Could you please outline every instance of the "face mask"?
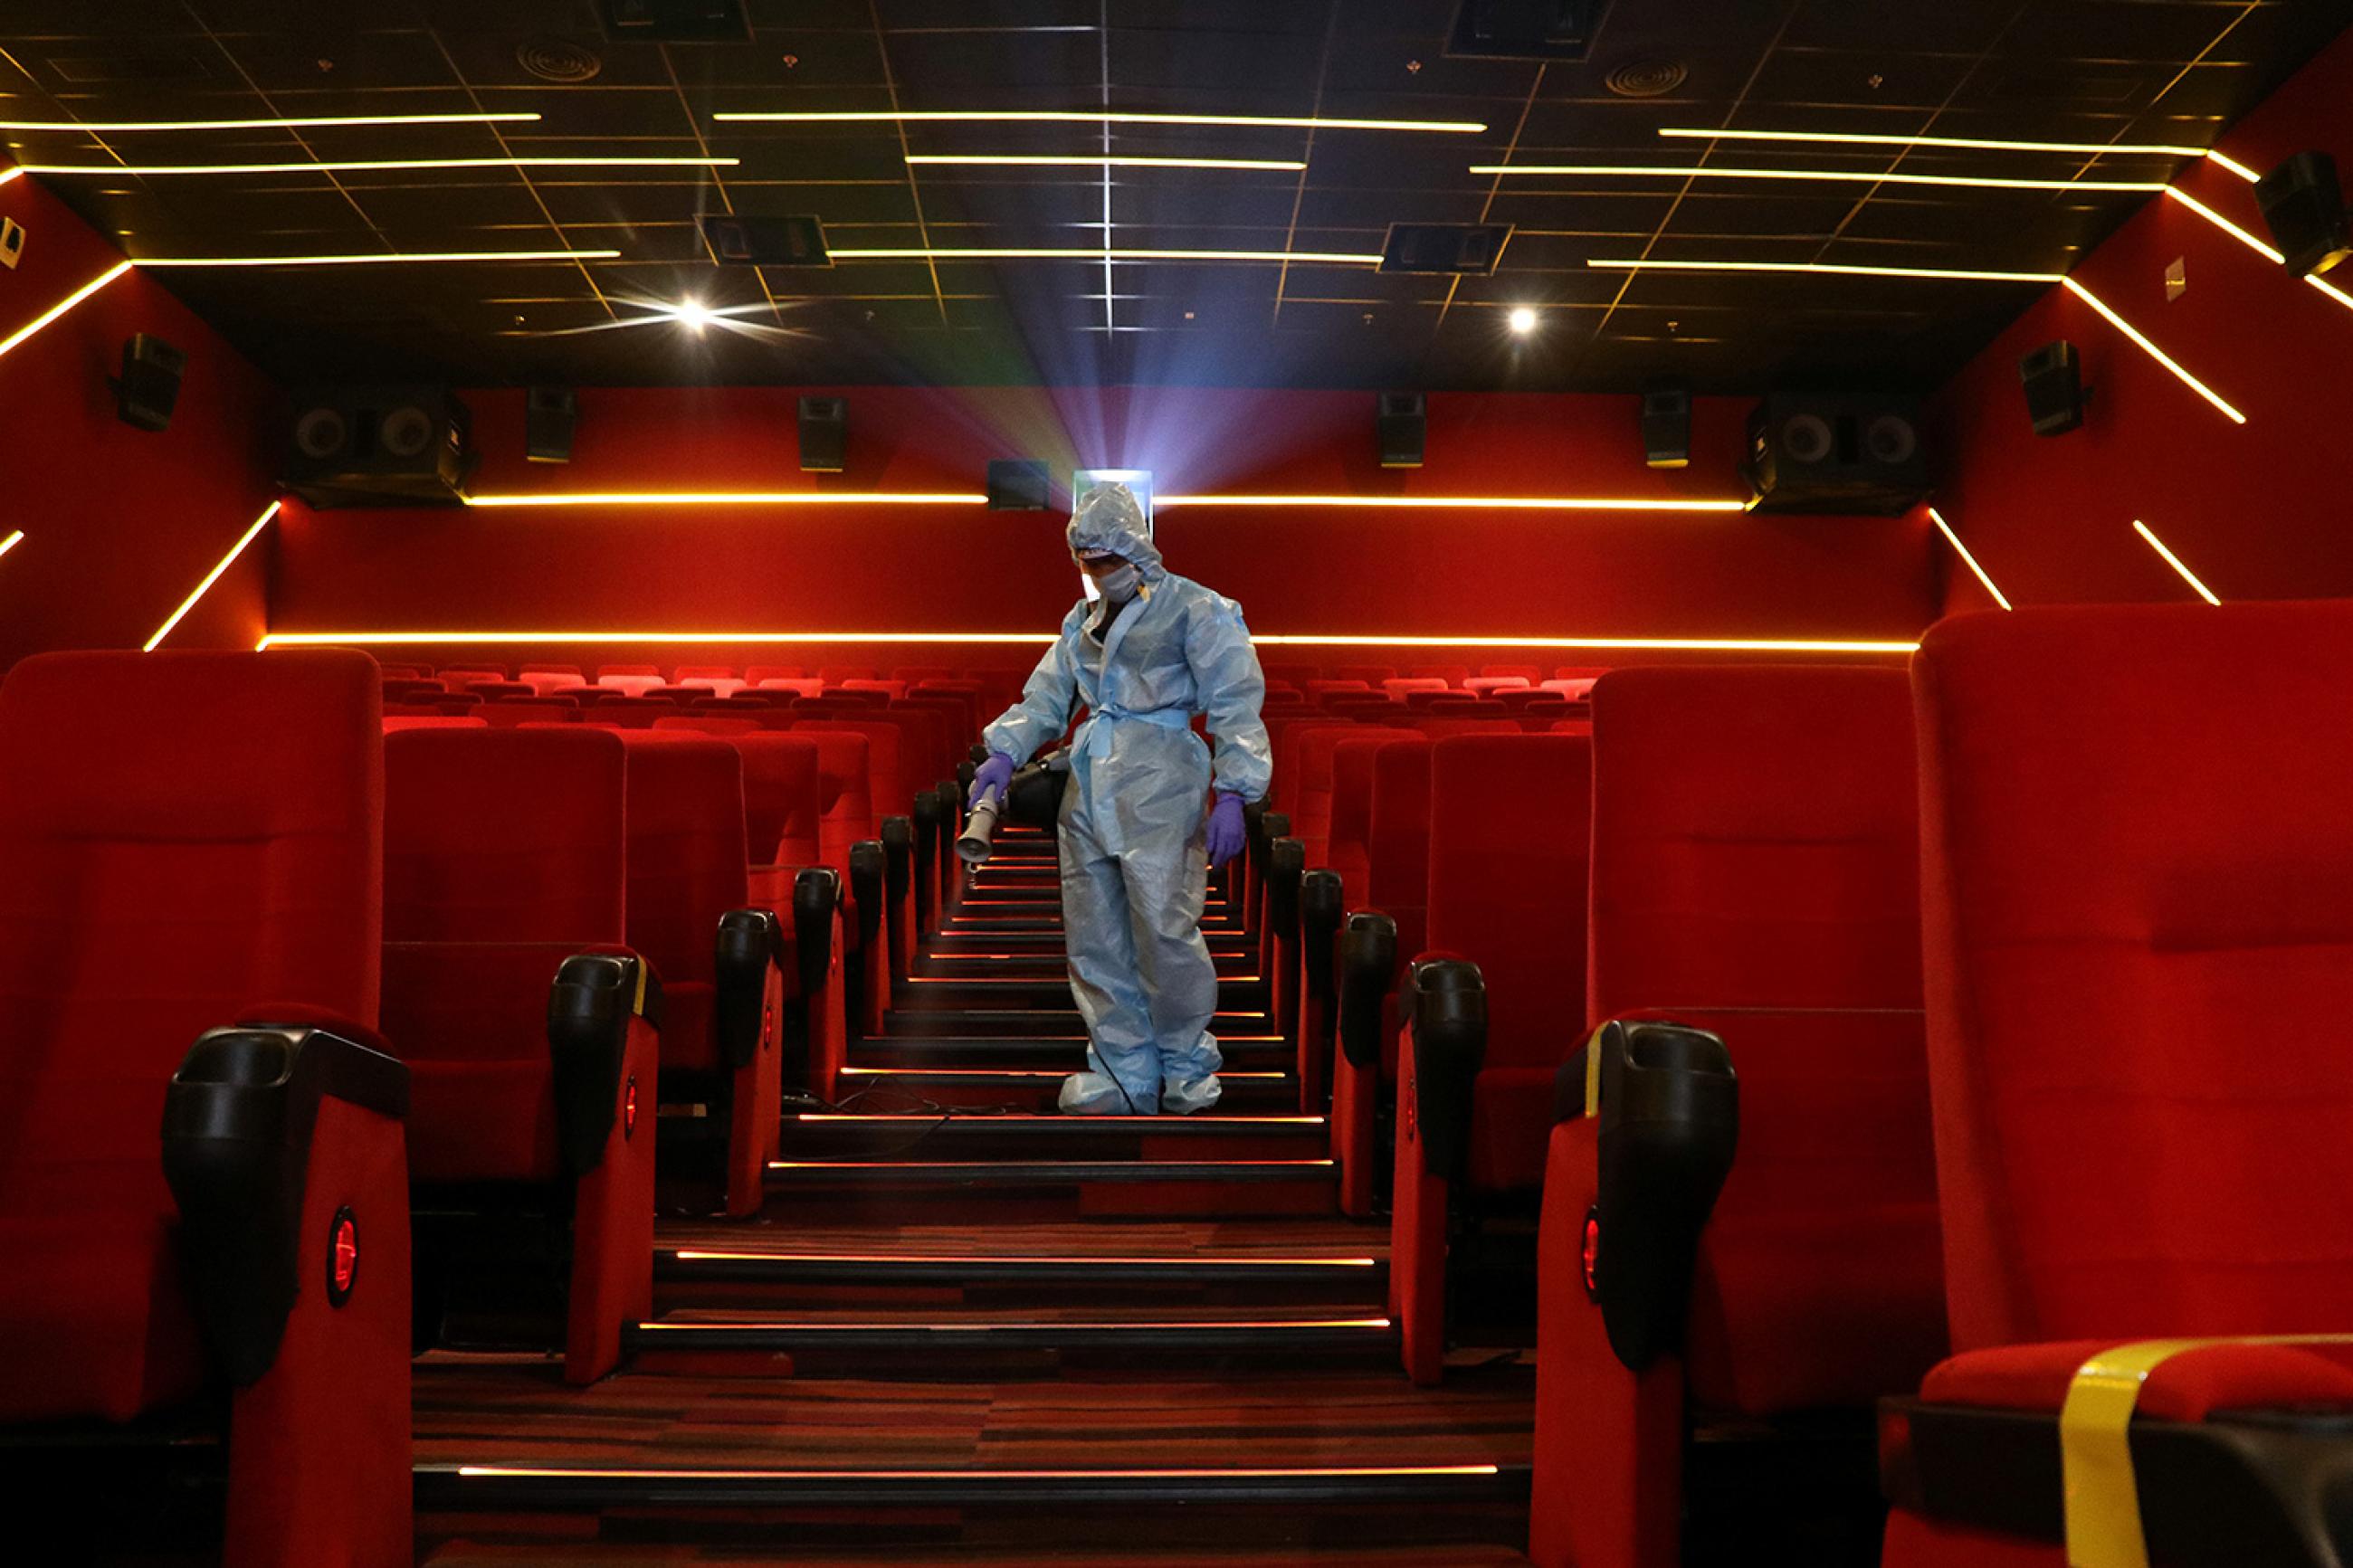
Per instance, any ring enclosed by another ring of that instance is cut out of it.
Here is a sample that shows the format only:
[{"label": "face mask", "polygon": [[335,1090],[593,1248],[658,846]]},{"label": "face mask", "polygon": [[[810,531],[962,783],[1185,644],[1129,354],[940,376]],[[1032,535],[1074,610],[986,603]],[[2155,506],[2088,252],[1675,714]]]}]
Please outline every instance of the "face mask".
[{"label": "face mask", "polygon": [[1130,598],[1136,593],[1141,582],[1141,571],[1131,563],[1094,578],[1097,587],[1105,598],[1115,603]]}]

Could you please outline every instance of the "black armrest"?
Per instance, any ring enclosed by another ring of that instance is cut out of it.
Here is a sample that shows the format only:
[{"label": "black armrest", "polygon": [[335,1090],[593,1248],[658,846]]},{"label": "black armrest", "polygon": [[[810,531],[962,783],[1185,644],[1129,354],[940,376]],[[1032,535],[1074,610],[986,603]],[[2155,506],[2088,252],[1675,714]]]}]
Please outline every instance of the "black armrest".
[{"label": "black armrest", "polygon": [[1588,1043],[1587,1111],[1598,1120],[1598,1199],[1588,1221],[1589,1292],[1600,1307],[1611,1348],[1627,1368],[1639,1372],[1683,1343],[1698,1240],[1732,1164],[1738,1131],[1738,1086],[1724,1041],[1705,1031],[1672,1024],[1613,1020],[1602,1025]]},{"label": "black armrest", "polygon": [[968,763],[976,767],[986,762],[990,753],[987,744],[976,742],[969,746],[967,754]]},{"label": "black armrest", "polygon": [[1340,941],[1339,1043],[1349,1062],[1360,1070],[1377,1069],[1382,1056],[1381,1037],[1386,999],[1396,973],[1398,936],[1394,920],[1378,912],[1361,912],[1350,917]]},{"label": "black armrest", "polygon": [[913,819],[914,863],[920,875],[932,875],[941,846],[941,829],[949,814],[944,787],[919,791],[915,798]]},{"label": "black armrest", "polygon": [[955,799],[958,805],[968,798],[976,779],[977,767],[976,763],[967,761],[959,764],[956,770],[957,793]]},{"label": "black armrest", "polygon": [[881,840],[885,855],[885,874],[888,895],[894,903],[906,895],[912,886],[915,835],[912,820],[903,815],[884,818],[881,827]]},{"label": "black armrest", "polygon": [[1321,868],[1304,872],[1300,884],[1299,905],[1303,945],[1303,968],[1306,993],[1324,1006],[1327,1020],[1336,995],[1335,963],[1337,940],[1344,913],[1341,877],[1335,871]]},{"label": "black armrest", "polygon": [[766,975],[771,967],[781,968],[784,952],[783,925],[773,910],[745,908],[727,911],[720,920],[716,935],[714,1008],[718,1051],[723,1064],[731,1068],[745,1068],[756,1058],[765,1021]]},{"label": "black armrest", "polygon": [[1467,1163],[1473,1086],[1483,1063],[1487,1035],[1487,1009],[1483,978],[1476,963],[1459,960],[1430,960],[1415,964],[1408,979],[1414,1044],[1415,1093],[1412,1108],[1426,1169],[1432,1176],[1459,1181]]},{"label": "black armrest", "polygon": [[794,949],[799,993],[805,997],[823,988],[831,969],[833,919],[840,899],[839,875],[828,867],[804,867],[796,876],[793,896]]},{"label": "black armrest", "polygon": [[[659,1029],[661,989],[649,963],[635,954],[587,952],[565,959],[549,994],[547,1026],[552,1056],[559,1153],[566,1174],[575,1180],[598,1167],[623,1094],[637,1088],[621,1082],[630,1019],[640,1016]],[[634,1137],[634,1099],[620,1109],[625,1137]]]},{"label": "black armrest", "polygon": [[1246,842],[1254,860],[1262,856],[1269,840],[1264,829],[1263,819],[1269,809],[1266,800],[1262,797],[1244,804]]},{"label": "black armrest", "polygon": [[[181,1215],[179,1242],[198,1328],[213,1357],[235,1386],[250,1386],[270,1370],[303,1282],[298,1277],[301,1222],[320,1101],[330,1096],[388,1117],[406,1116],[410,1073],[401,1061],[322,1028],[256,1026],[209,1031],[193,1044],[167,1089],[162,1131],[164,1173]],[[348,1277],[324,1284],[338,1305],[357,1281]],[[406,1280],[386,1286],[406,1292]]]},{"label": "black armrest", "polygon": [[849,857],[850,890],[855,910],[861,950],[875,940],[881,929],[886,877],[886,849],[880,840],[864,840],[852,845]]},{"label": "black armrest", "polygon": [[1271,843],[1267,876],[1267,921],[1279,942],[1296,941],[1300,931],[1300,899],[1304,866],[1304,845],[1296,838],[1280,837]]},{"label": "black armrest", "polygon": [[[2353,1557],[2353,1525],[2341,1502],[2353,1476],[2353,1413],[2339,1405],[2215,1410],[2200,1422],[2133,1417],[2126,1438],[2147,1561],[2183,1568],[2331,1568]],[[1881,1401],[1878,1426],[1883,1492],[1896,1508],[1951,1525],[2061,1547],[2066,1543],[2067,1473],[2059,1412],[1933,1404],[1904,1397]]]},{"label": "black armrest", "polygon": [[1289,836],[1290,821],[1286,813],[1262,809],[1256,824],[1260,837],[1254,843],[1253,864],[1261,881],[1267,877],[1270,869],[1273,844]]}]

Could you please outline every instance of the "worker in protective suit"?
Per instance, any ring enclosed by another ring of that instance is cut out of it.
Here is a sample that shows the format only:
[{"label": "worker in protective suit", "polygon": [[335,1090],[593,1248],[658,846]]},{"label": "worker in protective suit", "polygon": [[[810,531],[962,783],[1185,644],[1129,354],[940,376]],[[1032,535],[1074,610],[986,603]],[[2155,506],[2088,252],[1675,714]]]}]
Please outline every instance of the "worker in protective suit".
[{"label": "worker in protective suit", "polygon": [[[1077,731],[1059,823],[1061,891],[1071,988],[1091,1036],[1087,1068],[1064,1081],[1060,1109],[1073,1114],[1188,1113],[1215,1105],[1220,1094],[1219,1046],[1208,1027],[1218,1007],[1219,980],[1200,928],[1209,865],[1229,861],[1244,846],[1243,805],[1264,795],[1271,776],[1271,744],[1261,717],[1264,681],[1239,604],[1166,569],[1135,497],[1124,485],[1103,484],[1083,493],[1066,531],[1070,550],[1098,592],[1074,606],[1016,704],[983,731],[989,758],[977,773],[973,797],[1003,786],[1021,762],[1064,732],[1077,706],[1089,715]],[[1206,715],[1216,754],[1190,728],[1194,714]]]}]

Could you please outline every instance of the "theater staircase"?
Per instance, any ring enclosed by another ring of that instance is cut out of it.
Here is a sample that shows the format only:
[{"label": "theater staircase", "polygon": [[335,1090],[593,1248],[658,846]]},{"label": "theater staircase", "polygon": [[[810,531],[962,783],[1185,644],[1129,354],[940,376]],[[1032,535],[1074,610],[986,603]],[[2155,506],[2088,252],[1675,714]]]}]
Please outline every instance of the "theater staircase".
[{"label": "theater staircase", "polygon": [[566,1389],[554,1363],[528,1356],[437,1352],[417,1365],[419,1558],[443,1568],[554,1561],[841,1563],[1020,1563],[1472,1565],[1523,1562],[1533,1369],[1510,1357],[1473,1360],[1432,1390],[1405,1381],[1386,1308],[1388,1228],[1338,1218],[1324,1119],[1306,1113],[1237,883],[1217,875],[1205,929],[1221,979],[1222,1103],[1192,1118],[1061,1118],[1052,1109],[1061,1078],[1082,1066],[1086,1037],[1064,976],[1064,942],[1051,837],[1008,826],[990,862],[963,876],[919,945],[879,1036],[853,1041],[837,1110],[787,1112],[763,1213],[748,1223],[665,1218],[658,1227],[654,1315],[628,1331],[624,1369],[589,1389]]}]

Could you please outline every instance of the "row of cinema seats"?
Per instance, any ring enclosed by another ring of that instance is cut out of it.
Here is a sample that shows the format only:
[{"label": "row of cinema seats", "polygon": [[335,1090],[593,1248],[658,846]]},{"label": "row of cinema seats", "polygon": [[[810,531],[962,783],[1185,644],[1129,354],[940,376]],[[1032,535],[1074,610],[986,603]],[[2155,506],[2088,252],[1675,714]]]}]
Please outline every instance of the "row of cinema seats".
[{"label": "row of cinema seats", "polygon": [[[1304,1085],[1326,1082],[1346,1207],[1366,1215],[1390,1191],[1393,1310],[1415,1380],[1441,1376],[1451,1290],[1482,1222],[1540,1200],[1538,1403],[1532,1554],[1547,1568],[1664,1568],[1684,1549],[1686,1462],[1729,1441],[1802,1454],[1876,1429],[1890,1565],[2337,1563],[2353,1556],[2344,1498],[2352,1359],[2353,1218],[2342,1198],[2349,1113],[2340,1021],[2353,1000],[2353,866],[2332,766],[2353,700],[2353,605],[2061,609],[1963,618],[1931,631],[1911,668],[1629,668],[1599,680],[1584,721],[1430,735],[1414,714],[1323,710],[1275,719],[1280,793],[1253,834],[1253,879],[1293,1016]],[[1383,1172],[1374,1130],[1393,1100],[1392,1165]]]},{"label": "row of cinema seats", "polygon": [[312,650],[265,654],[58,654],[25,660],[0,685],[0,1075],[9,1109],[0,1125],[0,1341],[10,1348],[0,1421],[61,1432],[172,1415],[228,1387],[228,1563],[407,1563],[409,1356],[431,1343],[533,1342],[563,1350],[567,1378],[589,1382],[617,1363],[625,1325],[650,1315],[656,1130],[723,1129],[704,1187],[730,1215],[756,1208],[786,1088],[831,1100],[849,1029],[874,1027],[920,918],[936,919],[955,783],[944,737],[970,732],[968,691],[778,730],[714,721],[631,731],[585,722],[494,729],[465,717],[383,718],[377,668],[360,653]]}]

